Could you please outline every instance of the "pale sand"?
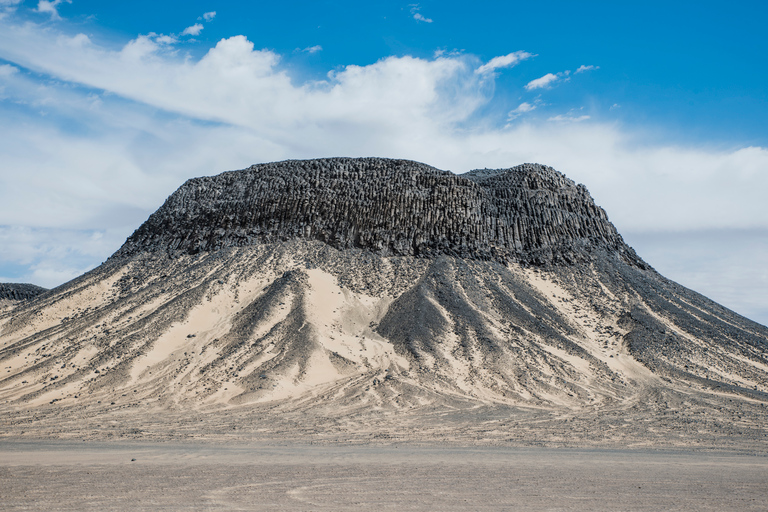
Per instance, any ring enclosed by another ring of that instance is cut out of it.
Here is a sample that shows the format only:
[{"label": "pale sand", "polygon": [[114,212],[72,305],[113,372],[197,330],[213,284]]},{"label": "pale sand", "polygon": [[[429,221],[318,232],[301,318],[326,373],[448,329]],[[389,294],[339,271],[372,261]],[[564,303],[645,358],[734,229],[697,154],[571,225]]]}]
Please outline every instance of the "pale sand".
[{"label": "pale sand", "polygon": [[[169,283],[166,266],[152,274],[153,284],[123,296],[119,279],[131,275],[133,262],[102,275],[88,276],[62,296],[43,303],[20,325],[12,326],[13,315],[0,315],[1,405],[18,410],[54,404],[73,406],[108,404],[127,395],[142,403],[195,409],[312,399],[329,394],[344,394],[357,403],[406,409],[444,399],[469,399],[480,403],[577,410],[624,403],[628,408],[644,401],[649,388],[676,389],[687,396],[692,384],[667,382],[629,354],[624,329],[617,324],[618,314],[604,315],[603,310],[622,311],[631,300],[614,294],[595,276],[595,282],[606,294],[583,293],[554,273],[511,266],[505,271],[522,285],[504,288],[511,297],[519,290],[529,290],[554,309],[572,331],[568,336],[572,349],[535,332],[515,333],[503,313],[466,295],[460,271],[480,275],[489,269],[453,269],[450,281],[463,284],[451,292],[466,302],[464,316],[457,317],[439,299],[428,294],[424,297],[439,316],[441,339],[420,353],[417,365],[374,329],[402,289],[396,287],[368,293],[365,279],[389,285],[396,279],[385,264],[377,275],[356,276],[345,261],[344,272],[294,262],[294,250],[276,257],[272,266],[257,260],[259,249],[237,251],[230,260],[212,260],[196,278],[204,281],[205,295],[193,303],[174,307],[175,300],[199,282]],[[765,391],[766,364],[758,357],[749,358],[729,346],[721,353],[646,306],[644,311],[690,347],[684,362],[700,366],[702,375],[758,391]],[[265,314],[243,335],[241,346],[219,342],[233,329],[232,321],[257,299],[267,296],[285,269],[307,275],[306,284],[288,289],[262,310]],[[508,368],[490,368],[482,362],[497,357],[483,353],[477,332],[491,333],[500,346],[515,349],[505,354]],[[286,323],[289,315],[302,317],[297,331],[312,340],[299,357],[290,356],[294,343],[287,332],[275,337],[268,334]],[[458,335],[457,322],[470,317],[478,319],[474,334]],[[522,298],[517,303],[534,317],[539,313],[529,310],[538,303]],[[176,317],[166,325],[156,319],[165,315]],[[253,376],[265,375],[263,382],[246,381]],[[160,293],[141,295],[142,291],[155,289]],[[187,269],[186,260],[172,264]]]},{"label": "pale sand", "polygon": [[568,450],[533,448],[466,448],[401,446],[375,447],[370,446],[250,445],[213,445],[56,442],[52,443],[0,442],[0,510],[94,511],[111,510],[260,510],[439,510],[443,511],[556,510],[765,510],[768,497],[768,458],[763,456],[614,450]]}]

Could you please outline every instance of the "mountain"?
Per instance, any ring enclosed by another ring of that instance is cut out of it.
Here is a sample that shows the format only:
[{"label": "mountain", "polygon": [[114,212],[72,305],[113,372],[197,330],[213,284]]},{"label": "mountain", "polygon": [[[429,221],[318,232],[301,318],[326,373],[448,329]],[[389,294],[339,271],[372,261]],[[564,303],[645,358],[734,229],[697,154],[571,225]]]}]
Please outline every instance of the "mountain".
[{"label": "mountain", "polygon": [[768,329],[664,278],[647,265],[626,243],[585,189],[550,167],[530,163],[504,170],[478,170],[459,175],[407,160],[336,158],[272,163],[187,181],[102,266],[33,300],[22,302],[0,315],[0,431],[13,435],[169,437],[290,436],[342,439],[471,439],[479,442],[616,443],[717,446],[725,442],[764,449],[768,431]]}]

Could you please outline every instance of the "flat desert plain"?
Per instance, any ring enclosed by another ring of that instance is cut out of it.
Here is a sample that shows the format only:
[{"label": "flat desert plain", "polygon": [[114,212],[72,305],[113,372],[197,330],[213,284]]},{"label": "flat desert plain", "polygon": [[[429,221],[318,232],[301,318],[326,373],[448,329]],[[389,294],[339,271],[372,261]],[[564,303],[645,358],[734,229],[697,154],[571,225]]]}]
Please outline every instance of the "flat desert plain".
[{"label": "flat desert plain", "polygon": [[1,441],[0,446],[0,510],[88,511],[197,510],[309,511],[314,510],[454,510],[458,511],[555,510],[766,510],[768,506],[768,457],[760,455],[702,452],[489,447],[475,448],[419,445],[353,446],[204,444],[119,442],[111,443]]}]

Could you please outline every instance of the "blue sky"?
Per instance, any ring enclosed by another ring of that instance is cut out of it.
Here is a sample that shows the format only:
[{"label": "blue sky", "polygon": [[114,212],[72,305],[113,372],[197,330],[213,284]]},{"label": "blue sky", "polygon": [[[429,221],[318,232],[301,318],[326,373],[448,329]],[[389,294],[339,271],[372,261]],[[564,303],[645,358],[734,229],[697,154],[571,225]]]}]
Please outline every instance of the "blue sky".
[{"label": "blue sky", "polygon": [[[367,6],[357,2],[166,2],[159,9],[156,2],[110,2],[77,0],[57,6],[62,16],[67,16],[65,31],[90,33],[105,44],[119,46],[143,33],[177,34],[199,22],[204,28],[197,36],[182,39],[182,51],[199,58],[221,39],[243,33],[258,49],[267,48],[282,56],[282,62],[296,80],[324,79],[328,71],[352,64],[365,66],[391,55],[431,58],[437,50],[466,52],[484,61],[521,49],[538,55],[523,66],[500,73],[493,107],[512,106],[518,98],[532,100],[541,90],[520,95],[517,91],[531,79],[550,73],[576,69],[582,65],[600,66],[600,73],[588,73],[564,87],[551,88],[547,96],[553,110],[576,103],[590,109],[591,114],[628,122],[655,123],[671,136],[691,141],[708,140],[718,143],[768,145],[768,129],[764,120],[768,110],[766,91],[768,40],[763,31],[768,8],[766,2],[478,2],[423,2],[419,4],[380,2]],[[23,11],[18,16],[33,21],[42,22],[50,15]],[[217,15],[208,22],[196,18],[213,8]],[[296,51],[320,46],[322,51],[308,52]],[[414,14],[424,16],[429,22],[414,20]],[[34,8],[35,1],[21,3]],[[622,108],[609,111],[616,103]]]},{"label": "blue sky", "polygon": [[345,155],[411,158],[460,173],[478,167],[510,167],[526,161],[545,162],[586,185],[631,245],[662,273],[762,323],[768,323],[768,207],[764,198],[768,185],[767,37],[762,33],[768,7],[764,2],[385,2],[128,2],[0,0],[0,281],[27,281],[54,287],[101,262],[185,179],[273,160]]}]

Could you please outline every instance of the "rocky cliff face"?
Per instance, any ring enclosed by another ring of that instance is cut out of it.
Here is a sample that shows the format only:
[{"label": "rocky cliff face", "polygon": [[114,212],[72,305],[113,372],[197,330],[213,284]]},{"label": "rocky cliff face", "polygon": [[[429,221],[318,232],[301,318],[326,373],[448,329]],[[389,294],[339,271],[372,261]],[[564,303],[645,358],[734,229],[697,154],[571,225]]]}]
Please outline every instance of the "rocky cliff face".
[{"label": "rocky cliff face", "polygon": [[371,158],[336,158],[316,160],[279,162],[187,181],[129,238],[116,256],[128,256],[149,250],[192,254],[224,248],[295,239],[320,240],[338,249],[361,248],[385,255],[432,257],[442,254],[465,258],[536,264],[582,261],[595,249],[608,249],[638,267],[645,265],[623,241],[601,208],[595,205],[587,190],[546,165],[526,164],[503,170],[476,170],[460,176],[412,161]]}]

